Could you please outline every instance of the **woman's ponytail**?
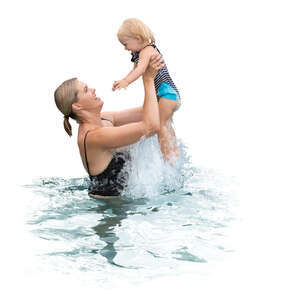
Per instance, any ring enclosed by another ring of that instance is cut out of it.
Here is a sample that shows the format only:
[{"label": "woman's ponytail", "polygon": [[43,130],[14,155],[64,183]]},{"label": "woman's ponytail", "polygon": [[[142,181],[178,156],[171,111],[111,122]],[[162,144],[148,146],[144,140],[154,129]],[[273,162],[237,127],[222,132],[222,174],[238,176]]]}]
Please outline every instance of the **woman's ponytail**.
[{"label": "woman's ponytail", "polygon": [[71,138],[72,135],[72,129],[71,125],[69,121],[69,116],[64,116],[64,121],[63,125],[64,123],[64,128],[67,133]]},{"label": "woman's ponytail", "polygon": [[70,137],[72,136],[72,129],[71,125],[69,121],[69,117],[70,117],[76,120],[76,117],[74,113],[72,113],[72,104],[78,100],[77,97],[78,90],[77,92],[76,82],[77,78],[73,78],[63,82],[55,91],[54,96],[56,105],[60,111],[61,111],[64,116],[64,122],[63,122],[65,130]]}]

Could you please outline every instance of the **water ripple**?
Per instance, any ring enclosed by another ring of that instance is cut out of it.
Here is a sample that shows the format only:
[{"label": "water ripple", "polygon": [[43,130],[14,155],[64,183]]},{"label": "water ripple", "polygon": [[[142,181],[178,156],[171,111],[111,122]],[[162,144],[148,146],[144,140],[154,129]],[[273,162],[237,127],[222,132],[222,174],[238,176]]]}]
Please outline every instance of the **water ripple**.
[{"label": "water ripple", "polygon": [[[133,189],[139,197],[131,197],[132,191],[124,195],[120,198],[109,201],[102,201],[89,198],[87,194],[88,178],[80,178],[66,179],[54,177],[36,179],[33,183],[25,186],[37,196],[37,202],[31,201],[27,216],[26,225],[38,244],[42,241],[47,244],[41,244],[38,254],[41,258],[41,264],[45,269],[50,267],[64,273],[76,270],[87,272],[101,272],[95,277],[103,283],[110,279],[125,275],[128,280],[140,281],[161,275],[176,274],[185,270],[187,263],[201,265],[216,261],[233,250],[226,240],[227,230],[234,218],[232,210],[234,203],[234,198],[231,179],[217,174],[213,170],[193,168],[185,158],[185,164],[181,164],[180,179],[180,184],[174,183],[174,178],[168,178],[171,182],[172,189],[168,192],[160,188],[169,183],[165,180],[162,185],[150,187],[146,192],[142,192],[141,187]],[[155,192],[151,197],[147,194],[150,189]],[[157,171],[157,164],[153,167]]]}]

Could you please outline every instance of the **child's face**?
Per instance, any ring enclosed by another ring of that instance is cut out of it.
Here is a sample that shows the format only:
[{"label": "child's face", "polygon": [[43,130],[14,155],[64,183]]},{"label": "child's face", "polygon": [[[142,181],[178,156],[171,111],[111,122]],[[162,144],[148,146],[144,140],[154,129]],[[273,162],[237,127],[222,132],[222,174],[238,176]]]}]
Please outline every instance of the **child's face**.
[{"label": "child's face", "polygon": [[120,42],[124,45],[125,49],[125,50],[134,52],[138,51],[142,49],[143,43],[140,38],[125,37],[120,40]]}]

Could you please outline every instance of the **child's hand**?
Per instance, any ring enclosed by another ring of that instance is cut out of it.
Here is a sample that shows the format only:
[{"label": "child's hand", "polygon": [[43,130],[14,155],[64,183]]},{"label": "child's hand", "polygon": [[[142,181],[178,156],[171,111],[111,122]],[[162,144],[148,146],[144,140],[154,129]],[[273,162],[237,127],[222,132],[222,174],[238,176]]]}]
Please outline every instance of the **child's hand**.
[{"label": "child's hand", "polygon": [[124,79],[118,81],[114,81],[112,89],[113,91],[128,87],[129,83]]}]

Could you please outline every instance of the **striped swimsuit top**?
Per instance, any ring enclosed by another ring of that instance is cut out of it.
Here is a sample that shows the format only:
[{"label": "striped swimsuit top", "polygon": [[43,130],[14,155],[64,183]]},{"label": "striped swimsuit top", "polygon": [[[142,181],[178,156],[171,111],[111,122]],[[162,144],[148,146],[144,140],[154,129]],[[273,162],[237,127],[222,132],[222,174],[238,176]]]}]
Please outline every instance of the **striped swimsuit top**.
[{"label": "striped swimsuit top", "polygon": [[[155,78],[154,77],[154,81],[156,92],[156,94],[158,94],[158,90],[161,84],[164,82],[168,83],[178,94],[180,96],[179,92],[172,79],[169,73],[166,65],[161,69],[159,70]],[[151,46],[155,49],[161,54],[161,53],[158,49],[155,44],[149,44],[139,51],[135,52],[136,53],[131,53],[132,56],[131,61],[136,64],[138,64],[140,51],[144,49],[146,47]]]}]

